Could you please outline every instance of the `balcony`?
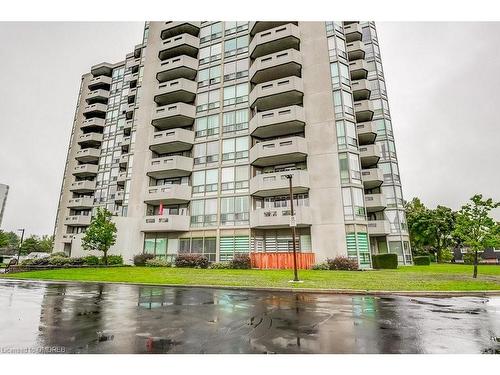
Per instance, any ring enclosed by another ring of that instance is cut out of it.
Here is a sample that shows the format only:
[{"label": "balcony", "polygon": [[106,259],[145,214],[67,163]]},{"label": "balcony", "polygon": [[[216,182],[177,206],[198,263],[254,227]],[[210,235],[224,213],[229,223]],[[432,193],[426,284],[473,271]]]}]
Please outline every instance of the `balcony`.
[{"label": "balcony", "polygon": [[378,194],[365,194],[365,206],[368,213],[382,211],[387,207],[386,199],[384,195],[380,193],[376,193]]},{"label": "balcony", "polygon": [[114,201],[119,204],[121,204],[123,202],[125,191],[123,190],[117,190],[115,194]]},{"label": "balcony", "polygon": [[375,141],[377,136],[377,132],[373,123],[374,122],[364,122],[356,124],[357,130],[358,140],[360,145],[373,144]]},{"label": "balcony", "polygon": [[96,103],[87,106],[83,108],[83,115],[87,118],[94,118],[92,117],[104,118],[106,114],[107,109],[107,105],[105,104],[100,103]]},{"label": "balcony", "polygon": [[249,45],[249,49],[251,58],[255,59],[259,57],[292,48],[299,51],[300,39],[299,27],[294,24],[288,22],[287,24],[263,31],[256,34],[255,35]]},{"label": "balcony", "polygon": [[80,177],[87,177],[96,176],[98,172],[98,165],[96,164],[82,164],[74,167],[72,174],[75,176]]},{"label": "balcony", "polygon": [[125,66],[125,70],[127,70],[134,67],[139,67],[141,60],[140,56],[139,58],[133,58],[127,59]]},{"label": "balcony", "polygon": [[359,148],[360,156],[360,160],[362,168],[367,169],[371,167],[376,166],[381,156],[381,151],[379,146],[375,144],[360,146]]},{"label": "balcony", "polygon": [[77,142],[80,146],[85,147],[95,147],[100,146],[103,140],[103,134],[101,133],[96,133],[92,132],[90,133],[82,134],[78,137],[78,141]]},{"label": "balcony", "polygon": [[[289,228],[290,222],[290,208],[261,208],[250,211],[250,227],[253,228],[268,229]],[[298,227],[307,227],[312,225],[312,213],[310,207],[294,207],[297,228]]]},{"label": "balcony", "polygon": [[354,101],[367,100],[370,98],[371,90],[368,80],[364,79],[360,79],[362,80],[356,80],[351,82],[351,87]]},{"label": "balcony", "polygon": [[174,58],[163,61],[159,64],[157,71],[156,78],[160,83],[168,81],[175,79],[182,78],[193,80],[196,78],[198,66],[198,59],[187,56],[179,56]]},{"label": "balcony", "polygon": [[125,130],[131,131],[130,130],[132,129],[133,125],[133,120],[131,119],[127,120],[126,120],[123,128],[125,132]]},{"label": "balcony", "polygon": [[271,173],[265,173],[254,176],[250,181],[250,194],[259,197],[265,197],[283,195],[289,195],[289,180],[284,176],[288,175],[292,175],[293,191],[294,194],[306,193],[310,187],[308,170],[290,170],[292,171],[287,171]]},{"label": "balcony", "polygon": [[76,235],[74,234],[63,234],[62,238],[62,242],[65,243],[71,243],[76,237]]},{"label": "balcony", "polygon": [[124,83],[130,86],[130,83],[134,81],[137,81],[139,76],[137,71],[137,73],[130,74],[125,76],[124,81]]},{"label": "balcony", "polygon": [[349,67],[351,80],[353,80],[366,79],[368,75],[368,65],[366,61],[364,60],[357,60],[349,62]]},{"label": "balcony", "polygon": [[158,205],[161,203],[165,205],[171,205],[187,203],[191,200],[191,186],[187,185],[173,184],[168,185],[152,186],[146,188],[145,203],[152,205]]},{"label": "balcony", "polygon": [[122,153],[128,153],[131,143],[131,136],[125,136],[122,141],[120,145],[121,147]]},{"label": "balcony", "polygon": [[71,184],[69,190],[72,192],[84,194],[89,193],[95,191],[96,185],[96,181],[92,181],[84,180],[82,181],[76,181]]},{"label": "balcony", "polygon": [[73,216],[69,216],[65,217],[64,225],[75,226],[86,226],[90,225],[91,220],[91,216],[89,215],[71,215]]},{"label": "balcony", "polygon": [[201,22],[172,21],[167,21],[161,30],[161,39],[165,39],[174,37],[181,34],[189,34],[194,36],[198,36],[200,28]]},{"label": "balcony", "polygon": [[176,155],[175,156],[171,156],[153,159],[151,161],[147,169],[147,176],[157,179],[181,177],[190,175],[193,169],[193,158],[188,157]]},{"label": "balcony", "polygon": [[119,161],[119,166],[123,168],[127,167],[127,166],[129,159],[130,154],[128,153],[121,155]]},{"label": "balcony", "polygon": [[164,40],[161,44],[158,56],[160,60],[164,60],[172,58],[181,55],[186,55],[195,58],[197,57],[199,46],[199,38],[193,36],[189,34],[183,34],[178,36]]},{"label": "balcony", "polygon": [[249,125],[252,136],[259,138],[265,138],[276,137],[291,134],[295,134],[303,131],[305,126],[305,115],[304,108],[296,105],[294,106],[284,107],[268,111],[257,113],[250,121]]},{"label": "balcony", "polygon": [[185,129],[179,128],[168,130],[153,133],[150,139],[149,146],[150,150],[159,154],[174,153],[190,150],[193,146],[195,136],[193,131]]},{"label": "balcony", "polygon": [[91,67],[91,72],[94,77],[103,76],[111,77],[113,68],[113,64],[112,64],[104,62],[99,64],[98,64]]},{"label": "balcony", "polygon": [[369,236],[383,236],[387,235],[391,233],[390,229],[390,225],[388,221],[384,220],[374,220],[372,221],[368,221],[368,232]]},{"label": "balcony", "polygon": [[97,163],[99,159],[100,155],[100,149],[92,148],[88,148],[77,151],[77,152],[75,156],[75,159],[82,163]]},{"label": "balcony", "polygon": [[163,130],[180,127],[191,126],[194,122],[196,114],[196,106],[184,103],[177,103],[174,104],[158,107],[153,110],[152,119],[151,124],[159,129]]},{"label": "balcony", "polygon": [[347,43],[346,46],[348,57],[348,59],[351,61],[360,59],[364,59],[365,55],[365,47],[363,42],[361,41],[353,41],[355,42]]},{"label": "balcony", "polygon": [[197,83],[193,81],[184,78],[180,78],[163,83],[159,84],[158,88],[155,93],[154,100],[159,106],[162,106],[178,102],[193,103],[195,99],[197,90]]},{"label": "balcony", "polygon": [[80,128],[83,130],[91,132],[97,132],[102,131],[105,125],[105,119],[103,118],[91,118],[83,121]]},{"label": "balcony", "polygon": [[189,231],[190,225],[190,216],[186,215],[168,215],[160,216],[146,216],[143,223],[142,228],[142,232],[172,232]]},{"label": "balcony", "polygon": [[354,103],[354,109],[356,118],[356,122],[360,123],[363,122],[371,121],[373,117],[374,113],[373,105],[372,105],[371,101],[367,100],[363,100]]},{"label": "balcony", "polygon": [[292,76],[285,78],[276,80],[256,85],[251,92],[249,96],[249,100],[251,104],[251,108],[257,107],[258,111],[266,111],[282,107],[302,104],[303,96],[303,86],[302,79],[298,77]]},{"label": "balcony", "polygon": [[361,41],[362,39],[362,28],[360,24],[358,23],[349,23],[351,24],[344,25],[344,32],[347,44],[348,43],[356,41]]},{"label": "balcony", "polygon": [[94,201],[93,197],[89,196],[90,197],[83,197],[70,199],[68,202],[68,208],[75,209],[91,209],[93,206],[93,201]]},{"label": "balcony", "polygon": [[301,53],[294,49],[289,49],[289,50],[278,52],[273,54],[260,57],[255,60],[249,70],[249,74],[251,82],[256,84],[274,80],[290,76],[301,76],[302,58]]},{"label": "balcony", "polygon": [[112,78],[107,76],[101,75],[102,76],[98,76],[91,79],[88,85],[89,90],[93,91],[99,89],[109,90],[111,85],[112,79]]},{"label": "balcony", "polygon": [[299,137],[290,137],[288,138],[283,138],[270,141],[261,142],[254,145],[250,150],[249,155],[251,164],[260,167],[300,162],[305,161],[307,157],[307,143],[305,138]]},{"label": "balcony", "polygon": [[85,99],[87,104],[91,104],[100,103],[107,104],[110,92],[106,90],[102,89],[99,89],[88,92]]},{"label": "balcony", "polygon": [[377,168],[368,168],[370,169],[365,169],[361,170],[362,179],[363,185],[365,189],[372,189],[380,187],[384,181],[383,173],[382,173],[381,169]]},{"label": "balcony", "polygon": [[249,25],[250,35],[253,36],[258,33],[271,29],[284,25],[291,23],[298,25],[298,21],[254,21],[249,23]]},{"label": "balcony", "polygon": [[127,172],[120,172],[118,176],[117,177],[117,185],[123,186],[125,184],[127,177]]}]

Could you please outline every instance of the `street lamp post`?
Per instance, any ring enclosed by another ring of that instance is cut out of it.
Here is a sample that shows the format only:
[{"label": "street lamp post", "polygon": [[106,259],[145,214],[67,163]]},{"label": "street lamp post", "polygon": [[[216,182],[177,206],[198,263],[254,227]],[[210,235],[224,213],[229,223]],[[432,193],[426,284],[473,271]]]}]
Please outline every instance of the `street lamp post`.
[{"label": "street lamp post", "polygon": [[19,263],[21,248],[23,242],[25,229],[23,228],[21,229],[19,229],[17,230],[22,232],[21,237],[21,238],[18,250],[17,262],[19,265]]},{"label": "street lamp post", "polygon": [[293,176],[292,174],[285,175],[285,176],[289,181],[289,188],[291,215],[291,219],[290,224],[292,232],[292,241],[293,255],[294,273],[294,277],[293,282],[298,282],[299,281],[297,268],[296,249],[296,241],[295,222],[293,200],[293,195],[292,180]]}]

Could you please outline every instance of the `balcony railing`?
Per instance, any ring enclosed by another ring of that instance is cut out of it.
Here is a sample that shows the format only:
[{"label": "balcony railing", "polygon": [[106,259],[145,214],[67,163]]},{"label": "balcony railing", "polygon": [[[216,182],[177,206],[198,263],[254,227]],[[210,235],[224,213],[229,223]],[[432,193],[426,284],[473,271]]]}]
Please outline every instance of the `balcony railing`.
[{"label": "balcony railing", "polygon": [[251,178],[250,183],[250,194],[255,196],[264,197],[284,195],[289,195],[289,180],[285,177],[288,175],[292,175],[292,184],[294,194],[299,194],[307,192],[310,186],[309,179],[309,174],[307,170],[289,170],[291,171],[286,171],[270,173],[262,173]]}]

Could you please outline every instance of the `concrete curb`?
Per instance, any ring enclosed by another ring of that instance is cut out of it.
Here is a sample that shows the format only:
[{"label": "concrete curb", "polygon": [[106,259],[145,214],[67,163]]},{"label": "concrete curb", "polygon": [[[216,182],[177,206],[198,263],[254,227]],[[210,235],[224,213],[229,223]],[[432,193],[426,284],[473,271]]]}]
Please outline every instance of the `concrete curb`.
[{"label": "concrete curb", "polygon": [[428,297],[455,297],[470,296],[483,297],[500,296],[500,290],[482,291],[396,291],[345,289],[328,289],[306,288],[291,288],[269,287],[233,286],[207,285],[164,284],[150,283],[119,282],[107,281],[84,281],[62,280],[24,279],[4,278],[0,278],[0,281],[33,282],[40,282],[50,284],[77,284],[81,283],[90,284],[108,284],[165,287],[188,288],[222,289],[227,290],[252,291],[261,291],[287,293],[304,293],[327,294],[352,295],[361,295],[384,296],[390,295]]}]

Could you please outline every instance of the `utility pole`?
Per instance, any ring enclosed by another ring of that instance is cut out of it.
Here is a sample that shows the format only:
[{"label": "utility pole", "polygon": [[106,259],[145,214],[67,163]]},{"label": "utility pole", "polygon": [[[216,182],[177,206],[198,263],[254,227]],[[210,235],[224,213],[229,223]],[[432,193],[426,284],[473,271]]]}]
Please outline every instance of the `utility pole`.
[{"label": "utility pole", "polygon": [[25,229],[24,228],[20,229],[17,230],[22,232],[21,237],[20,244],[19,244],[17,260],[17,264],[19,264],[19,263],[21,248],[23,242]]},{"label": "utility pole", "polygon": [[295,214],[294,210],[293,201],[293,192],[292,183],[293,175],[289,174],[284,176],[289,180],[289,188],[291,215],[290,221],[290,225],[292,233],[292,241],[293,255],[294,273],[294,277],[293,282],[299,282],[297,267],[296,250],[296,223],[294,214]]}]

